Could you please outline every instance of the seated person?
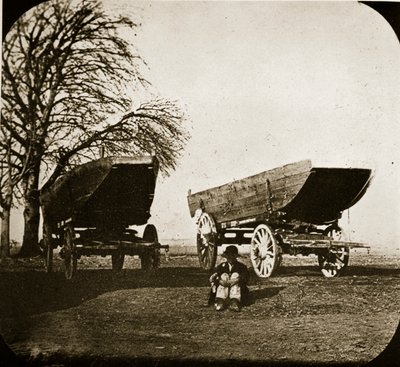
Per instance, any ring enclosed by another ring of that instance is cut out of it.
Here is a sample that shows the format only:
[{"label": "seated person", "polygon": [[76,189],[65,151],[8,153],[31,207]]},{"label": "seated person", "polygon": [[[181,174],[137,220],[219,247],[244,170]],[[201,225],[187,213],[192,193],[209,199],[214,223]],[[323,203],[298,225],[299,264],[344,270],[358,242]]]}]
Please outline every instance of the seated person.
[{"label": "seated person", "polygon": [[214,303],[216,311],[220,311],[228,307],[233,311],[240,311],[243,302],[248,294],[247,281],[248,283],[249,273],[247,267],[236,259],[240,256],[236,246],[228,246],[221,256],[226,258],[226,261],[218,265],[210,278],[211,288],[209,300],[209,305]]}]

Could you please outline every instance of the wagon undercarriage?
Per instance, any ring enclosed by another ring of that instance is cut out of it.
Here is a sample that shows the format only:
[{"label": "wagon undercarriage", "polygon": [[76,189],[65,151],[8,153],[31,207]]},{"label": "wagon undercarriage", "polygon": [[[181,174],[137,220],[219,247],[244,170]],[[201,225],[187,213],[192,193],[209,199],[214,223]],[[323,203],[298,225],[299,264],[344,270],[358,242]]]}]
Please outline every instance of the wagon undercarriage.
[{"label": "wagon undercarriage", "polygon": [[205,269],[211,269],[215,264],[218,246],[226,244],[250,245],[250,259],[257,277],[270,277],[281,264],[282,255],[317,255],[319,265],[324,276],[331,277],[339,275],[347,265],[351,248],[369,248],[365,244],[348,241],[342,236],[338,223],[343,211],[351,207],[365,194],[372,177],[372,171],[368,169],[352,168],[314,168],[309,161],[302,161],[280,167],[193,194],[189,190],[188,201],[190,213],[197,224],[197,243],[200,265]]},{"label": "wagon undercarriage", "polygon": [[142,269],[146,271],[158,268],[160,261],[161,249],[168,251],[169,245],[162,245],[158,242],[158,238],[156,228],[150,224],[146,226],[142,237],[138,237],[135,230],[128,229],[120,232],[108,233],[94,229],[80,229],[74,228],[72,219],[69,224],[60,227],[54,240],[53,245],[46,248],[47,254],[46,268],[48,272],[52,272],[52,265],[53,249],[58,246],[62,246],[59,254],[64,262],[64,269],[66,278],[71,279],[77,271],[77,261],[83,256],[87,256],[98,255],[103,257],[107,256],[111,256],[113,270],[120,271],[123,267],[124,260],[126,255],[140,257]]},{"label": "wagon undercarriage", "polygon": [[[322,273],[326,277],[336,277],[348,266],[350,248],[370,248],[364,244],[350,241],[339,240],[340,230],[336,223],[322,229],[312,228],[320,232],[297,233],[293,230],[285,229],[280,226],[274,228],[268,221],[246,221],[246,227],[230,227],[228,222],[217,226],[210,214],[204,212],[199,216],[198,225],[197,243],[200,266],[208,271],[215,266],[218,246],[232,244],[250,246],[250,259],[256,275],[260,277],[270,277],[280,266],[283,255],[299,255],[308,256],[313,254],[318,256],[318,264]],[[306,224],[303,228],[310,228],[313,226]],[[254,224],[249,227],[249,223]]]},{"label": "wagon undercarriage", "polygon": [[98,255],[103,256],[111,255],[112,261],[112,268],[117,271],[122,269],[125,255],[136,255],[140,256],[142,268],[146,270],[157,268],[160,262],[160,250],[169,248],[160,244],[155,226],[151,224],[147,224],[141,237],[137,236],[137,232],[131,227],[145,225],[150,217],[150,208],[153,200],[158,168],[158,159],[153,156],[137,156],[133,157],[107,157],[78,166],[59,178],[52,187],[42,193],[40,197],[44,221],[44,247],[46,251],[46,272],[52,272],[53,249],[61,245],[60,254],[64,261],[66,279],[71,279],[76,271],[78,259],[82,256]]}]

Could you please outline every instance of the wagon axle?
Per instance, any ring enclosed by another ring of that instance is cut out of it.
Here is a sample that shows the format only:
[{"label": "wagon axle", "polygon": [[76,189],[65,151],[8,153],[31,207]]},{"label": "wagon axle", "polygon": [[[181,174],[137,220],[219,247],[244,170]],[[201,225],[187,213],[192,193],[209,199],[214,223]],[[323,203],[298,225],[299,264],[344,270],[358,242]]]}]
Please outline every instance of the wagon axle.
[{"label": "wagon axle", "polygon": [[226,244],[250,245],[250,258],[255,274],[263,278],[269,277],[280,267],[282,255],[307,255],[316,254],[322,274],[327,277],[338,276],[348,264],[349,249],[356,247],[369,247],[362,244],[343,240],[338,223],[343,211],[351,207],[365,194],[372,177],[372,172],[368,169],[326,168],[314,168],[308,160],[280,167],[193,194],[189,191],[187,198],[191,215],[197,224],[197,244],[200,266],[208,270],[215,266],[218,246]]},{"label": "wagon axle", "polygon": [[64,261],[65,275],[67,279],[72,278],[77,268],[77,260],[82,256],[98,255],[103,256],[111,255],[112,268],[117,271],[122,269],[125,255],[140,255],[142,269],[149,270],[157,268],[160,263],[160,250],[169,248],[159,243],[156,228],[152,224],[147,224],[144,230],[142,238],[138,237],[137,232],[129,227],[145,225],[150,217],[150,209],[153,199],[159,163],[155,156],[134,156],[132,157],[106,157],[77,166],[66,174],[60,177],[52,187],[41,193],[40,198],[43,211],[44,225],[44,247],[46,251],[46,272],[52,272],[53,249],[58,246],[62,246],[60,254]]},{"label": "wagon axle", "polygon": [[[100,240],[97,232],[92,230],[88,232],[76,231],[73,226],[71,221],[71,224],[65,228],[61,234],[62,238],[61,248],[58,255],[63,259],[65,275],[67,279],[71,279],[74,275],[77,269],[77,260],[84,256],[99,255],[103,257],[111,255],[111,262],[113,271],[120,271],[123,267],[124,260],[126,255],[136,255],[140,256],[142,269],[146,271],[158,268],[160,264],[160,250],[169,251],[169,245],[162,245],[158,242],[158,238],[156,228],[151,224],[146,226],[143,234],[143,238],[137,237],[134,233],[130,231],[114,233],[114,239],[106,239]],[[52,254],[54,247],[54,243],[46,251],[51,253],[47,258],[52,258]],[[129,233],[133,236],[128,241],[125,233]],[[50,263],[45,265],[49,267]],[[92,234],[89,237],[88,233]]]}]

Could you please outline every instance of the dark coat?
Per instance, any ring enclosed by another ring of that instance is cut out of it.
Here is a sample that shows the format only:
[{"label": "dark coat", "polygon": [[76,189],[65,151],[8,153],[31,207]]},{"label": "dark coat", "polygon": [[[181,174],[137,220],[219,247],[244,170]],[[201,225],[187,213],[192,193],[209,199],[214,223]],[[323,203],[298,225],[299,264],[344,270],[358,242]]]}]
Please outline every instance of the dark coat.
[{"label": "dark coat", "polygon": [[237,261],[231,265],[233,266],[229,270],[229,265],[227,261],[220,263],[217,267],[216,267],[214,272],[218,274],[218,279],[223,273],[227,273],[230,277],[235,272],[239,274],[239,285],[242,287],[247,287],[247,285],[249,277],[249,272],[247,267],[242,263],[238,261]]},{"label": "dark coat", "polygon": [[[247,267],[242,262],[237,261],[233,264],[231,269],[229,269],[229,265],[227,261],[225,261],[218,265],[214,270],[213,274],[218,274],[215,280],[218,287],[218,281],[220,277],[223,273],[227,273],[230,276],[235,272],[239,274],[239,282],[241,293],[242,304],[247,304],[248,302],[249,290],[247,285],[249,278],[249,272]],[[216,294],[211,288],[209,295],[208,304],[210,305],[214,303]]]}]

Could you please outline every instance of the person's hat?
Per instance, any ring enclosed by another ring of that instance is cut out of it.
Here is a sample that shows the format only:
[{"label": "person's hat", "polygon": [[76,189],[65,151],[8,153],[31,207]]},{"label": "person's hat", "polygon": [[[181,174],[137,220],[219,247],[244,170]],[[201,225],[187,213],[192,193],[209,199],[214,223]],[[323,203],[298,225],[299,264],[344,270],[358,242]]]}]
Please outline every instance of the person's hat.
[{"label": "person's hat", "polygon": [[221,256],[226,258],[227,257],[240,257],[237,247],[232,245],[233,246],[230,246],[226,247],[225,251],[221,254]]}]

